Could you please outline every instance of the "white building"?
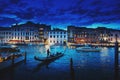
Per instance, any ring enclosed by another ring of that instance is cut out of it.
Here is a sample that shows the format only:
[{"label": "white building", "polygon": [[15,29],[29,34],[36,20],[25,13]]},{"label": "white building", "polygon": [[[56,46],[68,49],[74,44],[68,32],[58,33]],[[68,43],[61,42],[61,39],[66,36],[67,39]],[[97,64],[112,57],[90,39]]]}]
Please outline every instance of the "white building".
[{"label": "white building", "polygon": [[2,27],[0,27],[0,43],[8,43],[9,41],[10,39],[11,41],[12,36],[11,38],[12,30],[11,32],[10,28]]},{"label": "white building", "polygon": [[66,38],[68,38],[67,33],[67,31],[59,29],[55,29],[48,32],[48,43],[51,45],[57,44],[61,44],[61,45],[67,42],[68,39]]},{"label": "white building", "polygon": [[12,26],[8,28],[7,26],[7,28],[3,27],[0,27],[0,43],[10,43],[14,44],[19,43],[32,43],[30,42],[35,43],[44,43],[44,39],[45,39],[48,37],[44,34],[49,32],[47,31],[50,30],[51,30],[51,26],[43,24],[37,24],[30,22],[28,22],[24,24],[18,24],[20,25],[17,24]]},{"label": "white building", "polygon": [[15,25],[11,27],[11,32],[12,30],[11,34],[11,38],[12,37],[10,41],[8,42],[11,43],[27,43],[35,41],[39,41],[39,32],[38,27],[34,27],[36,26],[31,24],[32,23],[26,23],[28,24]]}]

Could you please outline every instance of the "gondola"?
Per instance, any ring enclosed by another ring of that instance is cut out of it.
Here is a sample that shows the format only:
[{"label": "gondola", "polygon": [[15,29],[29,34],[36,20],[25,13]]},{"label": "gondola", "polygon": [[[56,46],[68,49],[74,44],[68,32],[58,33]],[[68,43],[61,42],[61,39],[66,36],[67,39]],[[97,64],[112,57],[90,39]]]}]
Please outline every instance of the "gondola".
[{"label": "gondola", "polygon": [[63,56],[65,54],[61,53],[58,53],[54,55],[50,55],[49,57],[40,58],[42,57],[34,56],[35,61],[36,60],[46,62],[52,61],[58,58]]}]

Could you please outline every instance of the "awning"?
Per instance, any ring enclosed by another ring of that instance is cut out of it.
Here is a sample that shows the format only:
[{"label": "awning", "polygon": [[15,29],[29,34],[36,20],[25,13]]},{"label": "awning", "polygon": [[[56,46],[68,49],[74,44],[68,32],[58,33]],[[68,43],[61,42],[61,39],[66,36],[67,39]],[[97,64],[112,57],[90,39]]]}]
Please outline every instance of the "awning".
[{"label": "awning", "polygon": [[9,40],[9,42],[25,42],[22,40]]}]

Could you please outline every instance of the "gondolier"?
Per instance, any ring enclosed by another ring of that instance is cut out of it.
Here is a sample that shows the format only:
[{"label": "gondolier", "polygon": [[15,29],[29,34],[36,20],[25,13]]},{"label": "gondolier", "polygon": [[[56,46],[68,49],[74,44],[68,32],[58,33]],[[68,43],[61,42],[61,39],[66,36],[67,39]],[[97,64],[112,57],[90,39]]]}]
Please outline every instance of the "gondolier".
[{"label": "gondolier", "polygon": [[47,50],[47,57],[51,56],[50,55],[50,52],[48,48]]}]

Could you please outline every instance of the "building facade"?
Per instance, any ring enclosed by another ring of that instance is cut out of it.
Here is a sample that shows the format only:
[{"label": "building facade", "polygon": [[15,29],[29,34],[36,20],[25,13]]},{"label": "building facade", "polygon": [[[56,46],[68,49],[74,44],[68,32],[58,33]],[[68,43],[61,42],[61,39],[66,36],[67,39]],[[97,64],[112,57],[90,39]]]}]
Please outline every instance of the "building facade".
[{"label": "building facade", "polygon": [[50,25],[40,24],[39,27],[39,38],[41,42],[46,42],[46,41],[48,38],[48,33],[51,29],[51,26]]},{"label": "building facade", "polygon": [[48,43],[51,45],[58,44],[62,44],[60,45],[66,44],[68,39],[67,32],[67,31],[59,29],[54,29],[48,32],[49,35],[48,38]]},{"label": "building facade", "polygon": [[68,26],[67,30],[68,28],[68,42],[75,43],[79,43],[77,44],[82,43],[89,43],[98,42],[99,40],[98,36],[100,35],[96,33],[98,32],[94,29],[90,28],[89,29],[85,27],[78,27],[72,26]]},{"label": "building facade", "polygon": [[12,35],[12,39],[8,42],[11,43],[27,43],[35,41],[39,41],[39,37],[38,32],[39,32],[37,27],[33,24],[29,23],[27,23],[25,24],[17,25],[17,24],[11,27]]},{"label": "building facade", "polygon": [[66,30],[58,29],[57,28],[52,30],[51,31],[51,27],[50,25],[42,24],[37,24],[30,22],[28,22],[24,24],[17,24],[10,27],[0,27],[0,43],[32,43],[30,42],[35,43],[39,43],[52,44],[50,45],[57,44],[63,44],[68,42],[71,43],[81,44],[90,43],[98,44],[101,43],[99,44],[110,43],[114,43],[115,41],[115,36],[117,33],[118,37],[118,42],[120,42],[120,30],[111,29],[103,27],[93,28],[80,27],[70,26],[67,27],[67,32]]},{"label": "building facade", "polygon": [[96,43],[94,44],[98,43],[96,44],[103,43],[114,43],[115,41],[115,36],[117,33],[118,37],[118,41],[120,42],[120,35],[119,37],[120,33],[120,30],[116,30],[103,27],[99,27],[94,29],[93,28],[79,27],[72,26],[68,26],[67,28],[68,32],[68,42],[73,43],[81,44],[90,43]]},{"label": "building facade", "polygon": [[12,34],[11,28],[1,27],[0,28],[0,43],[8,43],[10,39],[11,41],[12,38],[12,36],[11,38]]},{"label": "building facade", "polygon": [[12,26],[8,28],[2,28],[4,27],[0,28],[0,43],[14,43],[12,44],[17,43],[32,43],[30,42],[39,43],[44,43],[44,40],[46,37],[45,33],[49,31],[48,30],[52,29],[50,28],[52,27],[47,25],[43,24],[45,25],[41,24],[37,24],[30,22],[28,22],[24,24],[18,24],[20,25],[17,24]]}]

